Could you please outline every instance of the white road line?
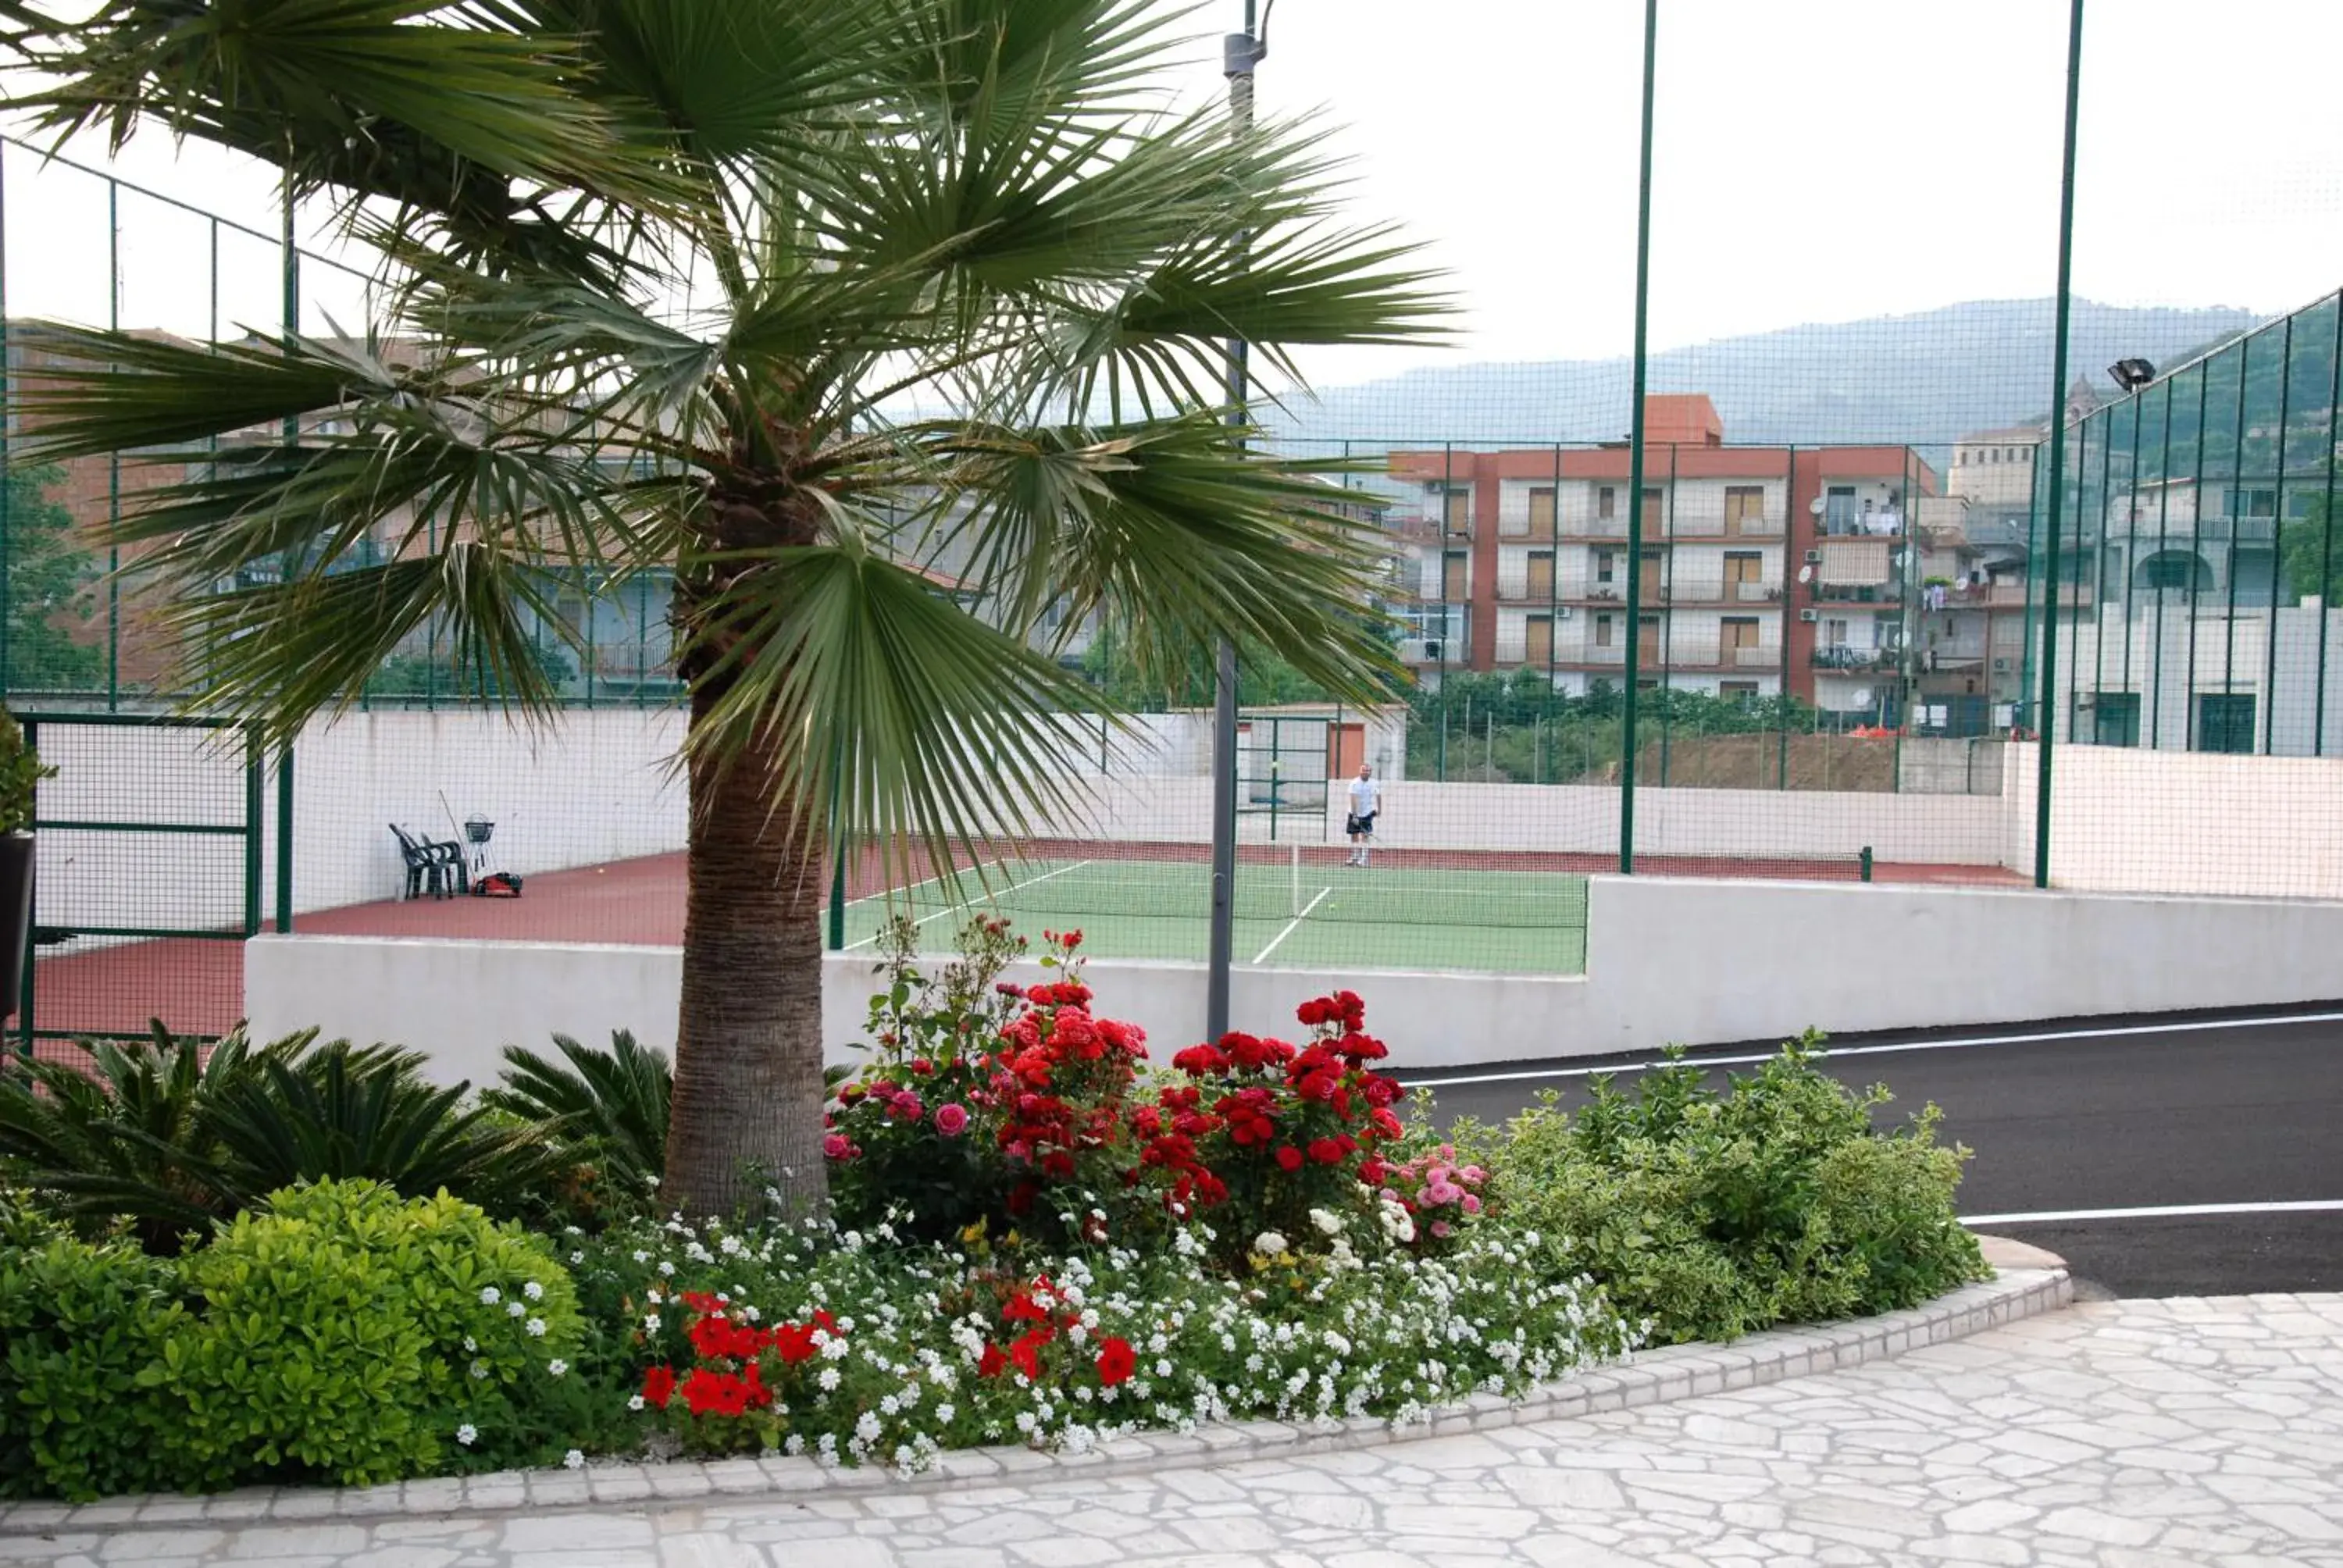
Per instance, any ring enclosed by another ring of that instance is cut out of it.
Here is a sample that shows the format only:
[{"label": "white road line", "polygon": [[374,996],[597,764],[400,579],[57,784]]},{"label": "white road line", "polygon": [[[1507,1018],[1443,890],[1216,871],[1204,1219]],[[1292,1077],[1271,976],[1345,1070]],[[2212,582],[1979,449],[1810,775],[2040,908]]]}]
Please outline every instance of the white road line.
[{"label": "white road line", "polygon": [[[1814,1053],[1817,1059],[1995,1046],[2343,1021],[2343,1012],[2330,1012],[1992,1036],[1822,1049]],[[1577,1078],[1606,1073],[1620,1074],[1638,1072],[1663,1064],[1656,1059],[1650,1061],[1408,1081],[1435,1090],[1450,1086]],[[1697,1059],[1691,1064],[1703,1067],[1757,1064],[1772,1060],[1778,1052]]]},{"label": "white road line", "polygon": [[[986,896],[987,902],[1083,868],[1094,862],[1086,859],[1060,867],[1052,870],[1008,886]],[[912,924],[916,928],[946,916],[963,912],[966,906],[954,905],[941,909],[914,920]],[[878,940],[878,932],[870,937],[850,944],[841,950],[851,951],[871,945]]]},{"label": "white road line", "polygon": [[2105,1220],[2309,1212],[2343,1212],[2343,1200],[2185,1205],[1976,1215],[1961,1216],[1962,1224],[1973,1226],[2066,1222]]},{"label": "white road line", "polygon": [[[897,889],[884,889],[875,893],[847,900],[844,908],[850,909],[861,904],[875,901],[884,901],[907,896],[932,883],[940,883],[945,879],[940,874]],[[974,875],[989,869],[998,869],[1007,864],[1006,859],[997,859],[988,864],[980,864],[971,869],[970,874]]]},{"label": "white road line", "polygon": [[1319,893],[1302,910],[1251,962],[1254,965],[1259,966],[1300,925],[1332,891],[1332,886],[1322,888]]}]

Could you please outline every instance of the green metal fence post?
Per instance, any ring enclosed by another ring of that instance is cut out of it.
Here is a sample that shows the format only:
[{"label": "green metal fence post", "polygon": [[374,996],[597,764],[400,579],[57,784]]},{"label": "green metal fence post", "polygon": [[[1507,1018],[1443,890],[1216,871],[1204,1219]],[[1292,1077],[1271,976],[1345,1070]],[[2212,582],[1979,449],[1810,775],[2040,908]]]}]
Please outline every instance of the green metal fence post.
[{"label": "green metal fence post", "polygon": [[[22,975],[16,1009],[20,1053],[29,1059],[35,1047],[37,941],[40,914],[37,874],[31,897],[31,910],[22,950]],[[26,717],[20,724],[27,750],[37,757],[40,748],[38,721]],[[41,783],[36,779],[34,786],[35,799],[34,820],[36,829],[42,817],[38,803]]]},{"label": "green metal fence post", "polygon": [[[108,454],[108,544],[106,668],[108,712],[117,710],[119,700],[120,594],[119,589],[120,549],[116,535],[121,518],[121,461],[119,452]],[[108,248],[108,329],[119,331],[120,279],[118,199],[119,183],[107,180]]]},{"label": "green metal fence post", "polygon": [[2085,0],[2071,0],[2056,283],[2050,467],[2052,484],[2049,515],[2044,640],[2043,703],[2046,711],[2038,729],[2035,886],[2049,886],[2053,733],[2052,716],[2046,711],[2056,696],[2056,614],[2058,525],[2064,488],[2065,407],[2070,317],[2076,155]]},{"label": "green metal fence post", "polygon": [[293,931],[294,911],[293,875],[295,860],[294,746],[290,739],[280,746],[277,770],[276,930],[281,935]]},{"label": "green metal fence post", "polygon": [[265,752],[257,725],[246,729],[245,829],[245,897],[244,932],[246,937],[258,935],[262,928],[263,890],[263,837],[265,816]]},{"label": "green metal fence post", "polygon": [[2261,699],[2264,714],[2263,755],[2272,755],[2277,729],[2276,680],[2279,616],[2281,542],[2286,508],[2286,456],[2291,387],[2293,317],[2288,317],[2282,327],[2279,378],[2279,398],[2275,450],[2268,614],[2266,629],[2266,665]]},{"label": "green metal fence post", "polygon": [[[2149,702],[2149,749],[2160,749],[2160,722],[2164,681],[2165,608],[2167,589],[2160,584],[2155,586],[2155,647],[2147,685],[2153,689]],[[2172,398],[2172,379],[2166,378],[2160,427],[2159,453],[2157,557],[2161,561],[2168,547],[2168,514],[2172,457],[2170,421]]]},{"label": "green metal fence post", "polygon": [[1640,568],[1642,555],[1642,498],[1645,457],[1650,231],[1657,0],[1646,0],[1644,16],[1635,295],[1634,302],[1630,452],[1628,577],[1626,586],[1625,668],[1622,729],[1622,783],[1619,864],[1622,875],[1633,874],[1639,675]]},{"label": "green metal fence post", "polygon": [[2333,570],[2337,454],[2338,405],[2343,405],[2343,291],[2338,291],[2336,300],[2336,332],[2330,357],[2329,417],[2324,449],[2326,473],[2323,508],[2317,672],[2317,693],[2314,704],[2314,756],[2324,756],[2328,628],[2335,607],[2328,602]]}]

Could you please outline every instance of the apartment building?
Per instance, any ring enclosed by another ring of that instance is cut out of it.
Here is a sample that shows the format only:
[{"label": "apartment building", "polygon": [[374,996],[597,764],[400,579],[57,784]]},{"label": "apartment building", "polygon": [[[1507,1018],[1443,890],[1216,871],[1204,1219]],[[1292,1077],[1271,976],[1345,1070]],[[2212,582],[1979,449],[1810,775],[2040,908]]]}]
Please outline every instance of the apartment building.
[{"label": "apartment building", "polygon": [[1649,397],[1640,541],[1630,540],[1631,457],[1627,445],[1396,451],[1387,460],[1398,498],[1389,513],[1399,560],[1395,598],[1409,627],[1402,654],[1429,684],[1455,670],[1543,669],[1566,693],[1624,680],[1631,577],[1640,625],[1637,677],[1641,684],[1753,698],[1788,693],[1855,713],[1880,701],[1863,677],[1905,645],[1908,567],[1903,558],[1908,498],[1937,493],[1935,472],[1905,447],[1730,447],[1710,398],[1694,394]]}]

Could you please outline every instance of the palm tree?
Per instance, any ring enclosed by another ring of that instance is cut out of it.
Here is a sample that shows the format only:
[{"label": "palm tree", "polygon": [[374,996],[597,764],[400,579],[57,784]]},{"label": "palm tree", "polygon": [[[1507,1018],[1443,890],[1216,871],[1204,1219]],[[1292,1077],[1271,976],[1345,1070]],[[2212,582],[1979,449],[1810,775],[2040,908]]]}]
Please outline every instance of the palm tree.
[{"label": "palm tree", "polygon": [[[1232,138],[1215,111],[1172,114],[1151,79],[1169,46],[1148,0],[111,0],[72,25],[0,0],[7,45],[41,76],[18,101],[62,137],[101,126],[117,144],[146,121],[267,159],[299,195],[323,194],[378,259],[390,306],[385,335],[196,346],[53,327],[40,347],[78,365],[22,395],[28,460],[219,444],[121,525],[139,575],[166,589],[190,704],[291,733],[354,702],[369,675],[419,628],[434,628],[478,689],[535,719],[556,701],[535,640],[565,583],[618,592],[642,573],[672,570],[678,672],[688,693],[689,902],[666,1191],[693,1211],[725,1211],[769,1183],[794,1208],[821,1201],[821,873],[839,841],[929,866],[1071,803],[1054,763],[1057,715],[1097,706],[1037,628],[1108,616],[1122,646],[1167,673],[1222,634],[1274,652],[1335,693],[1369,697],[1388,656],[1362,607],[1375,553],[1303,465],[1264,454],[1221,409],[1222,336],[1239,334],[1284,378],[1295,345],[1407,341],[1436,330],[1443,306],[1387,230],[1343,226],[1318,131],[1283,124]],[[970,592],[945,594],[924,569],[942,562]]]}]

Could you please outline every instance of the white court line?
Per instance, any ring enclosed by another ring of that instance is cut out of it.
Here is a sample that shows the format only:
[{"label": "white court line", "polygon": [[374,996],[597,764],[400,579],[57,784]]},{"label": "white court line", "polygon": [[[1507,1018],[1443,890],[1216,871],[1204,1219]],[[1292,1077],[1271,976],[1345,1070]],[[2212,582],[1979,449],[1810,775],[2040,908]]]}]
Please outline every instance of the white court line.
[{"label": "white court line", "polygon": [[[1070,864],[987,894],[987,902],[1087,866],[1093,861],[1086,859]],[[961,912],[965,906],[950,906],[916,920],[911,923],[916,928],[946,916]],[[850,951],[871,945],[878,940],[878,932],[870,937],[850,944],[841,950]]]},{"label": "white court line", "polygon": [[[875,893],[847,900],[844,908],[850,909],[866,902],[890,900],[911,894],[931,883],[940,883],[945,879],[940,873],[900,889],[884,889]],[[1001,868],[1008,863],[1005,859],[998,859],[988,864],[980,863],[971,868],[970,875],[980,874],[985,869]]]},{"label": "white court line", "polygon": [[1322,887],[1319,893],[1302,910],[1251,962],[1259,966],[1287,938],[1332,891],[1332,886]]},{"label": "white court line", "polygon": [[[2019,1044],[2343,1021],[2343,1012],[2328,1012],[1979,1037],[1821,1049],[1812,1054],[1817,1059]],[[1607,1073],[1634,1073],[1664,1064],[1660,1060],[1620,1064],[1428,1079],[1410,1081],[1434,1090],[1448,1086],[1575,1078]],[[1755,1064],[1772,1060],[1778,1051],[1759,1054],[1695,1059],[1689,1064],[1703,1067]]]},{"label": "white court line", "polygon": [[1973,1226],[2173,1217],[2343,1211],[2343,1200],[2185,1205],[1976,1215],[1961,1216],[1961,1223]]}]

